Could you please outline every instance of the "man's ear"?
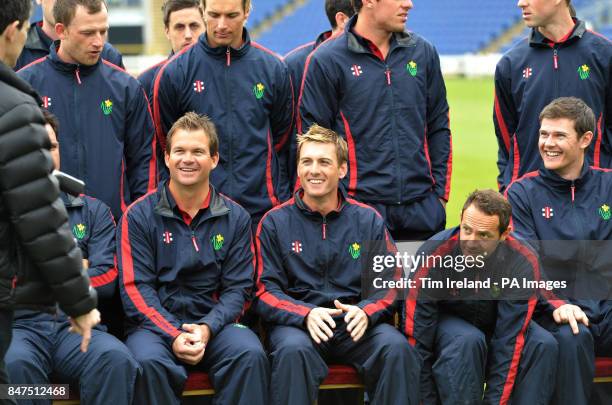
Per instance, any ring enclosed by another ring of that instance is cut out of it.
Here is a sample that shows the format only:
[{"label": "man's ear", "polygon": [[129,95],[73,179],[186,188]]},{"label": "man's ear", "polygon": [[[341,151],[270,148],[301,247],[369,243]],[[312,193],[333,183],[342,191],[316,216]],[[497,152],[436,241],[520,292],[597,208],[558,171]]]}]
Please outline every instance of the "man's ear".
[{"label": "man's ear", "polygon": [[348,172],[348,166],[347,162],[345,162],[341,164],[339,168],[339,178],[342,179],[345,177]]},{"label": "man's ear", "polygon": [[55,31],[60,40],[64,40],[66,35],[67,28],[64,24],[60,23],[56,23],[54,29],[55,27]]},{"label": "man's ear", "polygon": [[15,35],[19,30],[20,21],[16,20],[9,24],[1,35],[5,38],[7,42],[13,42]]},{"label": "man's ear", "polygon": [[589,131],[588,131],[582,135],[579,140],[579,145],[581,149],[586,150],[589,146],[594,136],[593,132]]}]

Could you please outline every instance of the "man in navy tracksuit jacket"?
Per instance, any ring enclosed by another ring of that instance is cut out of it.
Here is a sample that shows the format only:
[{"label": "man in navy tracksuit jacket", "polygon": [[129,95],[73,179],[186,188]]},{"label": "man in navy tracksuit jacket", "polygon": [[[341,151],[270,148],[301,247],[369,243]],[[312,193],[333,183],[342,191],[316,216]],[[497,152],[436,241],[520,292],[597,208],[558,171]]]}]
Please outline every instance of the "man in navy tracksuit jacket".
[{"label": "man in navy tracksuit jacket", "polygon": [[537,149],[538,127],[537,115],[553,99],[564,96],[574,96],[582,99],[593,109],[597,121],[595,138],[588,152],[588,160],[597,167],[612,168],[612,67],[612,45],[608,39],[587,29],[584,21],[572,19],[568,2],[561,1],[554,5],[552,1],[528,2],[519,2],[526,25],[533,28],[529,37],[523,40],[506,53],[498,63],[495,75],[494,125],[499,147],[498,158],[498,185],[502,191],[513,181],[527,173],[539,169],[540,159]]},{"label": "man in navy tracksuit jacket", "polygon": [[[203,14],[199,0],[168,0],[163,3],[162,9],[165,32],[171,47],[171,52],[168,58],[163,60],[140,73],[138,79],[144,88],[152,109],[153,107],[153,89],[155,78],[161,68],[174,54],[196,42],[204,28]],[[163,149],[159,150],[163,157]]]},{"label": "man in navy tracksuit jacket", "polygon": [[[54,31],[55,22],[48,22],[48,17],[53,18],[52,13],[52,8],[55,0],[46,0],[47,3],[53,3],[48,6],[43,5],[43,11],[44,17],[42,21],[32,23],[29,30],[27,40],[14,68],[15,72],[33,62],[48,55],[53,42],[58,39],[57,35]],[[117,50],[110,43],[105,43],[100,57],[124,69],[124,67],[121,53]],[[52,36],[47,34],[52,32]],[[49,29],[52,31],[45,31]]]},{"label": "man in navy tracksuit jacket", "polygon": [[288,202],[269,211],[259,224],[256,238],[258,258],[256,311],[267,324],[269,347],[272,365],[271,398],[273,404],[312,404],[316,399],[319,385],[329,372],[325,361],[330,359],[355,366],[363,376],[370,401],[377,404],[418,404],[418,379],[421,360],[398,330],[387,323],[392,314],[397,292],[386,288],[376,289],[372,295],[366,293],[368,286],[362,283],[362,271],[371,272],[367,267],[371,251],[394,255],[395,246],[387,231],[382,218],[374,209],[348,197],[339,191],[338,182],[347,172],[347,149],[345,141],[332,131],[315,125],[298,142],[298,172],[302,186]]},{"label": "man in navy tracksuit jacket", "polygon": [[[483,258],[480,266],[461,268],[456,265],[425,264],[414,269],[412,278],[417,286],[409,290],[402,313],[402,327],[411,345],[417,348],[424,362],[421,378],[421,404],[548,404],[552,395],[558,351],[555,339],[544,329],[531,320],[538,299],[535,290],[506,288],[499,282],[505,278],[517,280],[522,286],[523,280],[534,281],[540,280],[538,258],[532,250],[509,235],[510,205],[500,194],[491,190],[481,190],[469,196],[462,211],[461,225],[437,234],[421,248],[425,257],[462,258],[466,257]],[[469,287],[446,288],[448,280],[464,280],[473,281],[491,280],[491,288]],[[419,281],[426,278],[443,282],[444,289],[435,289]],[[483,399],[483,384],[486,380],[486,391]],[[465,266],[467,260],[455,263]]]},{"label": "man in navy tracksuit jacket", "polygon": [[309,57],[306,63],[299,104],[298,132],[306,131],[313,122],[332,129],[347,139],[349,147],[349,174],[345,180],[350,195],[373,206],[382,214],[395,239],[425,239],[444,228],[446,215],[444,205],[450,193],[451,159],[451,139],[446,92],[437,54],[433,46],[416,34],[404,32],[410,2],[369,1],[349,20],[342,35],[332,38],[319,46]]},{"label": "man in navy tracksuit jacket", "polygon": [[[48,384],[50,374],[55,373],[65,382],[78,383],[81,401],[88,404],[105,404],[109,403],[131,405],[133,396],[133,387],[140,367],[124,344],[108,333],[105,325],[98,325],[92,331],[92,338],[87,352],[80,353],[80,336],[69,332],[70,322],[64,312],[50,313],[29,309],[16,310],[13,328],[13,340],[6,356],[7,368],[11,384]],[[110,314],[104,310],[114,297],[117,290],[117,271],[114,260],[115,244],[115,224],[108,206],[96,199],[83,195],[75,197],[62,193],[62,199],[67,210],[73,235],[82,253],[92,287],[96,289],[99,305],[105,320]],[[55,168],[59,169],[59,153],[56,135],[57,123],[47,115],[47,129],[51,142],[51,152]],[[48,401],[24,401],[19,403],[52,403]]]},{"label": "man in navy tracksuit jacket", "polygon": [[594,355],[612,356],[612,304],[604,299],[610,296],[610,267],[612,262],[609,249],[592,241],[608,241],[612,239],[612,222],[610,218],[612,202],[612,173],[604,169],[589,167],[586,152],[595,135],[595,115],[584,102],[574,98],[556,99],[541,112],[539,148],[545,167],[525,175],[508,188],[508,198],[513,207],[513,225],[518,235],[529,241],[538,241],[544,270],[549,278],[565,280],[571,285],[561,292],[573,304],[580,306],[588,318],[588,327],[578,324],[574,335],[566,325],[559,326],[548,314],[542,314],[536,319],[554,334],[559,342],[560,358],[554,404],[588,404],[594,373]]},{"label": "man in navy tracksuit jacket", "polygon": [[286,152],[292,125],[293,106],[290,80],[286,66],[276,55],[252,41],[244,25],[249,14],[250,1],[232,0],[228,2],[205,2],[204,14],[207,25],[206,35],[201,35],[196,44],[180,52],[159,70],[154,87],[154,113],[157,132],[163,137],[173,123],[188,110],[208,115],[218,127],[220,139],[220,165],[213,173],[211,179],[217,189],[240,203],[250,214],[255,224],[266,211],[289,198],[290,192],[286,169]]},{"label": "man in navy tracksuit jacket", "polygon": [[[43,106],[56,115],[62,124],[60,136],[64,145],[61,151],[63,171],[86,182],[85,193],[97,198],[109,205],[115,218],[119,218],[126,206],[155,186],[156,173],[154,129],[145,94],[139,83],[126,72],[100,57],[99,53],[104,42],[103,32],[107,30],[107,16],[105,4],[100,0],[98,11],[91,12],[83,6],[77,5],[74,16],[71,21],[58,21],[65,31],[61,42],[54,44],[48,56],[35,62],[18,72],[19,76],[29,82],[42,97]],[[83,19],[95,17],[95,34],[82,40],[78,29],[87,28]],[[66,0],[57,0],[56,6]]]},{"label": "man in navy tracksuit jacket", "polygon": [[[351,0],[325,0],[325,10],[332,29],[321,33],[315,40],[302,45],[288,52],[283,58],[288,67],[293,85],[293,92],[297,110],[297,103],[299,96],[304,69],[308,55],[322,43],[333,35],[340,34],[343,30],[348,19],[354,15],[354,9]],[[290,141],[290,148],[288,162],[288,174],[290,185],[294,185],[296,181],[296,170],[295,166],[296,156],[296,133],[294,133]],[[300,112],[296,111],[296,116]]]},{"label": "man in navy tracksuit jacket", "polygon": [[244,209],[209,185],[209,173],[218,163],[218,140],[211,120],[190,112],[176,122],[169,132],[165,160],[170,172],[170,180],[161,183],[156,191],[148,194],[129,207],[122,218],[117,232],[121,295],[128,320],[128,335],[126,343],[143,368],[143,375],[136,385],[135,401],[144,404],[178,404],[187,378],[186,365],[197,366],[207,371],[216,393],[215,402],[223,404],[263,405],[267,403],[268,375],[268,360],[259,340],[252,331],[237,322],[246,307],[253,283],[254,268],[250,217]]}]

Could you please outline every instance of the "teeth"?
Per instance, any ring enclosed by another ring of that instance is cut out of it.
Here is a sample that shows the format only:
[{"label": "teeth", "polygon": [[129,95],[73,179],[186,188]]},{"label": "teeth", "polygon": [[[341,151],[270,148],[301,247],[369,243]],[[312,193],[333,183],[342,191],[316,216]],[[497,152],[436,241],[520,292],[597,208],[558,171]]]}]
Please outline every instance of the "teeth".
[{"label": "teeth", "polygon": [[561,155],[561,153],[559,152],[553,152],[547,151],[545,152],[548,157],[556,157]]},{"label": "teeth", "polygon": [[324,181],[322,180],[316,179],[312,179],[308,181],[311,183],[318,184],[320,184]]}]

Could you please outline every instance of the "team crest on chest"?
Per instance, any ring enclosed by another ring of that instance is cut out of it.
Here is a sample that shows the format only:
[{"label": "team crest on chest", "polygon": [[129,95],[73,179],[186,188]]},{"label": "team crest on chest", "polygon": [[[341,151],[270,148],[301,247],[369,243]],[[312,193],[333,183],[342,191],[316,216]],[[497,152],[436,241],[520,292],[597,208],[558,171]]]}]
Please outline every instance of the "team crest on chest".
[{"label": "team crest on chest", "polygon": [[350,69],[351,69],[351,71],[352,75],[357,77],[364,73],[361,66],[359,65],[352,65]]},{"label": "team crest on chest", "polygon": [[162,240],[164,243],[169,245],[173,240],[173,235],[171,232],[167,231],[165,231],[162,235]]},{"label": "team crest on chest", "polygon": [[194,92],[199,93],[203,92],[205,90],[205,86],[203,82],[199,80],[196,80],[193,84],[193,88]]},{"label": "team crest on chest", "polygon": [[612,212],[609,205],[605,204],[603,204],[598,210],[598,212],[602,219],[606,221],[610,220],[610,219],[612,216]]},{"label": "team crest on chest", "polygon": [[553,208],[549,206],[546,206],[542,208],[541,213],[542,211],[542,215],[545,219],[549,220],[554,216],[554,212]]},{"label": "team crest on chest", "polygon": [[300,241],[296,240],[291,243],[291,250],[296,253],[299,254],[303,251],[302,244]]}]

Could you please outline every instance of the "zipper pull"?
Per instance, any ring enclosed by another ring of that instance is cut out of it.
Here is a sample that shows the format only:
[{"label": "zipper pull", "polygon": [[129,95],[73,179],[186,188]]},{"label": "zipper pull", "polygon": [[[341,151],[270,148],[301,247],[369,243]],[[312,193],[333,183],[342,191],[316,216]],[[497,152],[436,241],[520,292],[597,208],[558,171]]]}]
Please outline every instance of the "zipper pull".
[{"label": "zipper pull", "polygon": [[385,72],[385,73],[387,80],[387,84],[390,85],[391,85],[391,73],[388,67]]},{"label": "zipper pull", "polygon": [[194,247],[197,253],[198,251],[199,253],[199,248],[197,243],[194,231],[192,231],[192,242]]},{"label": "zipper pull", "polygon": [[322,239],[325,240],[326,240],[326,218],[323,218],[322,229]]},{"label": "zipper pull", "polygon": [[553,51],[553,55],[554,69],[557,70],[558,68],[558,52],[556,48]]},{"label": "zipper pull", "polygon": [[79,67],[77,67],[75,71],[76,78],[79,85],[81,84],[80,74]]},{"label": "zipper pull", "polygon": [[575,187],[574,182],[572,182],[571,187],[571,197],[572,203],[574,203],[575,197]]},{"label": "zipper pull", "polygon": [[12,279],[12,289],[15,289],[16,287],[16,286],[18,279],[17,275],[14,275]]},{"label": "zipper pull", "polygon": [[230,54],[230,48],[228,45],[226,52],[226,62],[227,66],[230,66],[231,61]]}]

